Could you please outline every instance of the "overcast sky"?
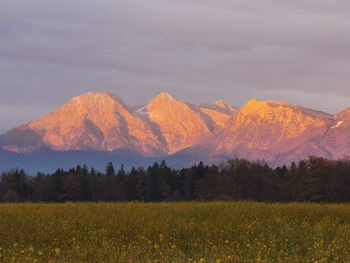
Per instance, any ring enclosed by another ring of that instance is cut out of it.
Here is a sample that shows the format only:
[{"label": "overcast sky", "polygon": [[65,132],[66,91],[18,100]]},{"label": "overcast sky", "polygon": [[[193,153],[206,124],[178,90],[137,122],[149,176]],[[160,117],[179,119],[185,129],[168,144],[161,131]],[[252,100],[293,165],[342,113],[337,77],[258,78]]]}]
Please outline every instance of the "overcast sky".
[{"label": "overcast sky", "polygon": [[345,0],[106,0],[0,0],[0,132],[26,122],[58,107],[72,97],[88,91],[106,90],[117,93],[129,105],[143,104],[162,90],[169,92],[180,99],[197,103],[223,99],[236,106],[242,106],[249,98],[282,100],[333,113],[350,106],[350,1]]}]

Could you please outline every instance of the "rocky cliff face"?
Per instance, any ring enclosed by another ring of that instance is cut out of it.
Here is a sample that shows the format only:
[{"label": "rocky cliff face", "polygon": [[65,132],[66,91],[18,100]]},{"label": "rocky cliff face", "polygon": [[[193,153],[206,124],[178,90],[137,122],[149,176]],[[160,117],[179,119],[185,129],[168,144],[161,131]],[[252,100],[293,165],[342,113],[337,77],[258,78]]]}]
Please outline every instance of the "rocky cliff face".
[{"label": "rocky cliff face", "polygon": [[223,128],[230,118],[232,118],[236,113],[238,109],[234,107],[228,105],[222,100],[220,100],[210,104],[204,104],[200,105],[200,111],[211,119],[219,129]]},{"label": "rocky cliff face", "polygon": [[348,158],[350,155],[350,109],[348,109],[339,113],[334,116],[335,123],[331,126],[328,132],[322,140],[322,147],[331,153],[333,159],[337,159]]},{"label": "rocky cliff face", "polygon": [[[59,151],[78,150],[112,151],[118,149],[129,149],[137,151],[146,156],[162,156],[170,154],[202,142],[204,138],[209,138],[217,127],[215,118],[205,114],[196,106],[178,100],[164,92],[152,99],[147,106],[132,111],[117,95],[106,92],[94,93],[90,92],[74,98],[60,108],[48,114],[25,125],[16,128],[1,136],[0,143],[3,149],[14,152],[28,153],[47,148]],[[215,115],[217,111],[213,110],[211,114]],[[221,114],[218,110],[216,114]]]},{"label": "rocky cliff face", "polygon": [[213,121],[204,114],[195,106],[178,100],[168,94],[163,92],[150,101],[147,106],[147,114],[150,122],[157,128],[164,139],[168,149],[168,153],[172,154],[183,149],[190,147],[197,144],[203,143],[205,139],[210,138],[215,128]]},{"label": "rocky cliff face", "polygon": [[218,162],[230,158],[238,157],[256,160],[266,160],[273,164],[288,163],[306,158],[310,155],[322,156],[335,159],[350,156],[350,108],[333,116],[325,113],[278,101],[259,101],[254,99],[250,101],[240,109],[228,105],[223,101],[218,101],[213,103],[196,105],[181,101],[164,92],[152,99],[147,105],[133,109],[124,104],[118,96],[107,92],[84,94],[71,100],[60,108],[40,118],[12,130],[0,136],[0,145],[2,149],[13,152],[30,154],[44,149],[59,151],[79,150],[84,151],[99,151],[130,150],[149,157],[174,155],[184,162],[184,159],[212,161]]},{"label": "rocky cliff face", "polygon": [[331,115],[282,102],[270,101],[265,102],[253,99],[246,104],[225,126],[218,136],[215,143],[217,153],[251,159],[263,159],[271,161],[282,159],[286,161],[303,159],[308,157],[308,155],[317,155],[330,157],[329,153],[322,147],[321,142],[328,131],[336,122]]},{"label": "rocky cliff face", "polygon": [[[3,136],[3,140],[4,148],[12,151],[27,152],[36,148],[45,146],[54,150],[62,151],[67,150],[86,150],[109,151],[121,148],[130,149],[136,149],[140,152],[147,155],[155,155],[164,151],[164,147],[158,137],[147,123],[132,114],[127,106],[116,95],[105,92],[101,93],[88,93],[71,100],[61,108],[23,126],[13,130]],[[21,131],[21,137],[31,135],[36,138],[28,142],[19,139],[20,143],[16,143],[16,135]],[[11,138],[10,142],[7,138]]]}]

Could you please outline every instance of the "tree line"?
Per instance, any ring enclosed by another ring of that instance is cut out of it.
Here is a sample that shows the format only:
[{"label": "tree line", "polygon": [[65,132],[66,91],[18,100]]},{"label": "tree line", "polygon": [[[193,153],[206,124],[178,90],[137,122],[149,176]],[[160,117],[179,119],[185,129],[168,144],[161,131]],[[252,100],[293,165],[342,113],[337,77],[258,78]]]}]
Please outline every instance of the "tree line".
[{"label": "tree line", "polygon": [[105,172],[99,172],[94,169],[88,169],[86,165],[80,166],[67,170],[59,169],[51,174],[45,174],[39,173],[35,176],[29,176],[22,170],[13,170],[2,174],[0,182],[0,202],[21,202],[25,201],[44,202],[89,201],[144,201],[149,202],[199,200],[248,200],[278,202],[301,201],[332,202],[345,202],[350,201],[350,160],[328,160],[323,158],[309,157],[309,159],[294,163],[289,166],[271,167],[263,162],[256,162],[239,159],[231,160],[219,167],[214,165],[205,165],[201,162],[190,167],[176,170],[169,167],[164,161],[155,163],[147,168],[136,168],[126,171],[122,165],[117,171],[112,163],[108,163]]}]

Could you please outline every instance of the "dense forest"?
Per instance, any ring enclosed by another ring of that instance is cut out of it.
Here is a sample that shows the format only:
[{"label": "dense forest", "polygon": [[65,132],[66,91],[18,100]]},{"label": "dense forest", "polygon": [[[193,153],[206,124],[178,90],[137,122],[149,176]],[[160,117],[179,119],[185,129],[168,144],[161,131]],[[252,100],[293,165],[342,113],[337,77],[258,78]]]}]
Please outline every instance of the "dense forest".
[{"label": "dense forest", "polygon": [[273,168],[262,162],[252,162],[241,159],[230,160],[226,164],[219,167],[213,165],[207,166],[200,162],[192,167],[179,170],[171,169],[165,162],[155,163],[147,168],[133,168],[126,172],[123,166],[116,170],[111,162],[107,164],[106,170],[102,173],[80,165],[67,171],[59,169],[52,174],[43,174],[39,173],[35,176],[27,176],[23,170],[14,170],[2,174],[0,182],[0,201],[5,202],[38,201],[53,202],[76,201],[157,201],[212,200],[240,200],[273,201],[283,202],[292,201],[341,202],[350,201],[350,160],[342,160],[334,161],[321,158],[311,157],[310,158],[287,166]]}]

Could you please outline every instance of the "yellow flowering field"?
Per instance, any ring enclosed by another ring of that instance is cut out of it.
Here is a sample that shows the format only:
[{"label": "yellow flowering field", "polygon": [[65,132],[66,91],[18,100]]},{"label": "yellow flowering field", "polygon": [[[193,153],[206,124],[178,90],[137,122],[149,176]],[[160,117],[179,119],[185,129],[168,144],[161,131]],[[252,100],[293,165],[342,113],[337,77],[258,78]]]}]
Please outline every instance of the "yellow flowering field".
[{"label": "yellow flowering field", "polygon": [[350,205],[288,204],[275,204],[244,202],[190,202],[186,203],[77,203],[55,204],[0,204],[0,262],[350,262]]}]

